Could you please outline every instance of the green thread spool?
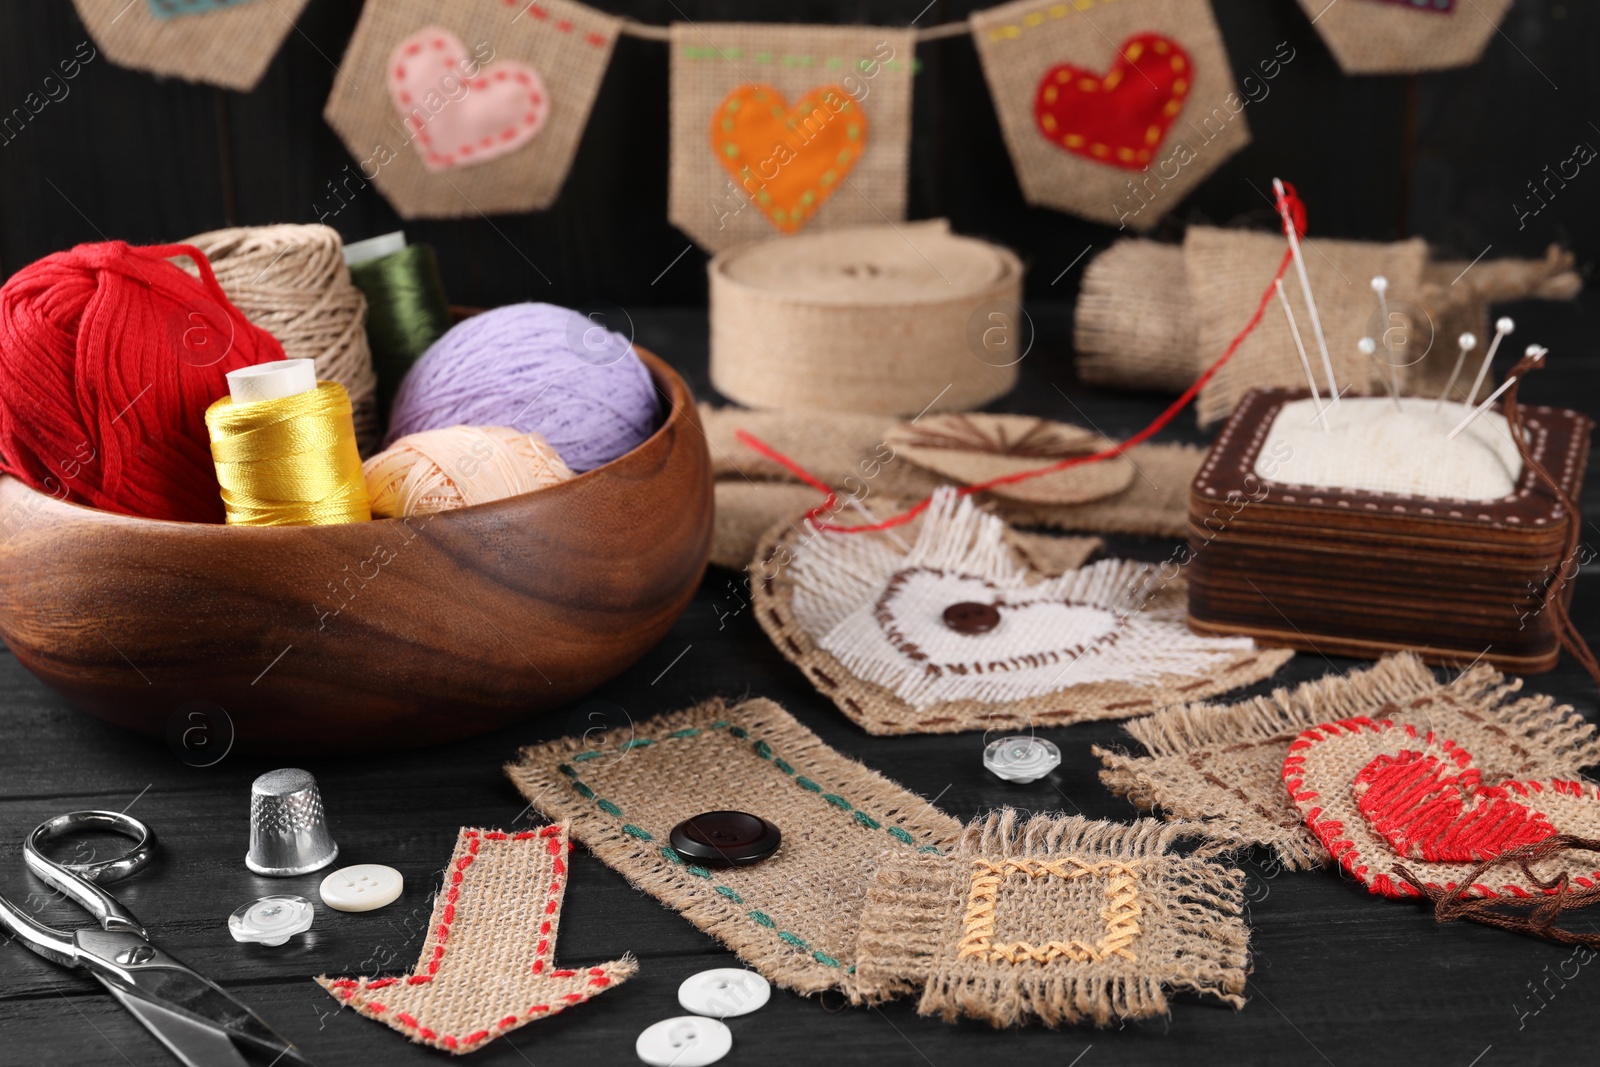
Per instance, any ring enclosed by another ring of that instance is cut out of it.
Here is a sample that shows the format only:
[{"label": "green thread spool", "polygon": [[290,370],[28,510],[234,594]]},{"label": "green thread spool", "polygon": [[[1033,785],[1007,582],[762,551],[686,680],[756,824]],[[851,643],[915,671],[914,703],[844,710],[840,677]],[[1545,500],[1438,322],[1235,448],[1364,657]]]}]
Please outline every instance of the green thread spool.
[{"label": "green thread spool", "polygon": [[451,317],[434,250],[427,244],[418,244],[348,267],[353,281],[367,299],[366,330],[378,379],[378,401],[386,422],[388,410],[404,376],[429,346],[451,327]]}]

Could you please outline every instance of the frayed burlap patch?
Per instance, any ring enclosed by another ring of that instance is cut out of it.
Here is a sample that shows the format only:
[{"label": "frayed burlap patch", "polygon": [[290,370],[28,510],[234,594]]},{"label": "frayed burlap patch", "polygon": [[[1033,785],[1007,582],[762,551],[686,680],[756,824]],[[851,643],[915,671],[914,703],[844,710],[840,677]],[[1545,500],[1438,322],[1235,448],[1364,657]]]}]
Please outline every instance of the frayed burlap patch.
[{"label": "frayed burlap patch", "polygon": [[[1271,675],[1293,653],[1260,649],[1248,638],[1207,638],[1192,634],[1184,624],[1185,590],[1182,582],[1161,583],[1146,564],[1110,559],[1050,578],[1031,570],[1007,551],[1004,523],[942,488],[910,542],[897,530],[852,534],[778,527],[763,541],[752,569],[752,601],[758,620],[776,646],[854,721],[873,734],[936,733],[1124,717],[1253,683]],[[949,612],[975,608],[988,619],[984,628],[962,627]]]},{"label": "frayed burlap patch", "polygon": [[1057,816],[1024,817],[1009,807],[972,823],[950,856],[900,855],[886,862],[872,881],[860,934],[858,972],[867,1000],[921,988],[920,1014],[984,1019],[998,1028],[1036,1018],[1051,1026],[1147,1017],[1167,1012],[1167,990],[1202,993],[1242,1007],[1248,964],[1248,929],[1242,918],[1244,875],[1207,860],[1175,855],[1168,850],[1183,829],[1148,820],[1126,825]]},{"label": "frayed burlap patch", "polygon": [[[1070,458],[1090,456],[1113,447],[1113,443],[1094,431],[1033,416],[955,413],[929,416],[892,428],[884,439],[897,454],[910,462],[956,484],[975,485],[1031,471]],[[999,498],[1037,505],[1073,505],[1098,500],[1125,490],[1136,475],[1131,462],[1123,455],[1111,459],[1070,468],[1046,475],[996,486],[988,492]]]},{"label": "frayed burlap patch", "polygon": [[510,832],[463,828],[446,871],[446,884],[436,898],[419,962],[409,975],[362,979],[321,976],[315,980],[343,1004],[406,1035],[410,1040],[454,1053],[471,1052],[496,1037],[562,1011],[630,978],[638,968],[631,956],[588,968],[559,969],[554,961],[562,901],[567,880],[568,832],[564,823],[534,831]]},{"label": "frayed burlap patch", "polygon": [[1269,846],[1287,867],[1298,869],[1328,862],[1328,852],[1308,829],[1282,784],[1281,771],[1291,742],[1301,731],[1321,723],[1365,715],[1409,723],[1455,737],[1473,751],[1487,781],[1534,776],[1566,776],[1600,760],[1600,743],[1593,728],[1568,706],[1555,706],[1550,696],[1517,696],[1522,684],[1480,664],[1445,685],[1412,653],[1389,655],[1368,670],[1330,676],[1230,706],[1198,704],[1174,708],[1128,723],[1126,729],[1150,754],[1140,758],[1098,747],[1093,750],[1103,763],[1102,782],[1144,810],[1156,810],[1169,819],[1195,820],[1212,839],[1241,846]]},{"label": "frayed burlap patch", "polygon": [[[1401,898],[1457,894],[1468,897],[1542,898],[1570,881],[1574,890],[1591,890],[1600,880],[1600,852],[1593,849],[1600,832],[1600,786],[1576,778],[1552,777],[1545,770],[1510,778],[1494,774],[1495,759],[1480,761],[1472,748],[1435,714],[1432,728],[1366,716],[1325,723],[1302,732],[1290,745],[1280,773],[1287,792],[1309,828],[1345,870],[1376,894]],[[1586,841],[1590,847],[1562,849],[1525,869],[1479,870],[1481,864],[1520,847],[1534,845],[1559,833]]]},{"label": "frayed burlap patch", "polygon": [[1413,4],[1367,0],[1298,0],[1346,74],[1413,73],[1466,66],[1478,61],[1511,5],[1512,0],[1461,0],[1445,11],[1422,9]]},{"label": "frayed burlap patch", "polygon": [[265,3],[242,3],[189,14],[160,18],[145,0],[74,0],[74,6],[96,44],[119,66],[245,92],[254,89],[309,0],[275,0]]},{"label": "frayed burlap patch", "polygon": [[[740,429],[755,435],[839,492],[887,516],[883,498],[917,502],[952,481],[899,455],[888,438],[910,424],[881,416],[844,413],[761,411],[701,405],[700,414],[709,445],[719,497],[716,538],[723,558],[753,558],[757,538],[778,522],[795,517],[794,494],[737,489],[737,504],[725,510],[720,506],[724,484],[770,483],[790,487],[802,484],[782,466],[741,443],[735,436]],[[1042,504],[991,494],[978,494],[982,507],[1014,525],[1066,531],[1160,537],[1187,537],[1189,490],[1206,452],[1193,445],[1143,444],[1125,453],[1134,475],[1121,490],[1070,504]],[[997,464],[974,472],[989,478],[1013,471],[1002,456]],[[799,512],[823,502],[818,493]],[[1053,422],[1050,427],[1076,428]]]},{"label": "frayed burlap patch", "polygon": [[[953,844],[961,825],[917,795],[831,749],[772,701],[755,699],[731,707],[718,700],[649,721],[599,749],[576,737],[525,748],[506,773],[536,808],[554,818],[571,819],[573,836],[632,882],[720,940],[774,983],[801,993],[856,989],[855,944],[865,892],[881,853],[942,853]],[[748,812],[773,822],[783,833],[782,847],[768,859],[743,868],[710,869],[685,860],[667,844],[674,825],[702,812],[728,809]]]}]

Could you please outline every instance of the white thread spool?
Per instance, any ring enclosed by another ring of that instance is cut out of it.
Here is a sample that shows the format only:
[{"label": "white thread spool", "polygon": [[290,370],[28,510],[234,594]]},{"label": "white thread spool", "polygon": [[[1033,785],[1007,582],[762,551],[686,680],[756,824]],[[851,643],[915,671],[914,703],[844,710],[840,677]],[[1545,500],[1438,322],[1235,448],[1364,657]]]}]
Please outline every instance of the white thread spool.
[{"label": "white thread spool", "polygon": [[407,238],[402,230],[389,233],[345,245],[343,252],[346,267],[384,257],[403,250],[407,245]]},{"label": "white thread spool", "polygon": [[226,376],[232,401],[237,405],[287,398],[314,390],[317,386],[315,363],[309,357],[268,362],[228,372]]}]

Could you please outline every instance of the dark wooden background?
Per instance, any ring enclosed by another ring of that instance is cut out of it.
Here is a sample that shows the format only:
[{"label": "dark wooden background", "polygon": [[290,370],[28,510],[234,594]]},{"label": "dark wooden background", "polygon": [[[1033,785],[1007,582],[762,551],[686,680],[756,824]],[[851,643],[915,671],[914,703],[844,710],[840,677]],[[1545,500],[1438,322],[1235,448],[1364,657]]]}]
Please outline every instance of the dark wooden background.
[{"label": "dark wooden background", "polygon": [[[163,944],[250,1002],[321,1064],[442,1062],[440,1057],[345,1011],[308,981],[314,973],[391,973],[409,968],[458,826],[524,826],[531,818],[498,769],[520,745],[589,726],[592,710],[639,720],[715,695],[761,694],[779,700],[828,742],[967,819],[1001,804],[1127,820],[1134,811],[1099,785],[1089,745],[1125,743],[1114,722],[1047,731],[1065,755],[1059,772],[1030,786],[1006,786],[981,769],[979,735],[872,739],[850,724],[775,652],[734,596],[733,574],[715,571],[664,643],[585,703],[491,735],[423,752],[298,761],[318,774],[346,861],[392,863],[408,877],[403,901],[369,916],[320,912],[312,934],[276,950],[235,945],[224,931],[228,911],[265,892],[315,893],[317,879],[258,879],[243,868],[250,779],[282,761],[234,752],[213,767],[189,767],[161,742],[132,736],[79,714],[0,654],[0,890],[54,922],[80,922],[77,911],[36,898],[16,841],[42,818],[79,807],[129,807],[161,834],[161,859],[117,890]],[[1254,968],[1243,1012],[1178,997],[1171,1018],[1101,1030],[991,1032],[986,1026],[919,1019],[906,1001],[873,1011],[779,992],[761,1013],[731,1021],[736,1046],[724,1063],[980,1063],[1007,1057],[1072,1067],[1112,1064],[1565,1064],[1593,1061],[1599,970],[1569,950],[1486,928],[1436,925],[1423,910],[1376,899],[1331,872],[1281,873],[1260,855],[1247,855]],[[1519,0],[1480,66],[1421,78],[1345,78],[1290,0],[1215,0],[1232,61],[1241,73],[1286,40],[1298,54],[1249,114],[1256,142],[1210,179],[1161,229],[1176,238],[1187,221],[1267,222],[1257,192],[1276,173],[1300,184],[1318,234],[1375,237],[1420,233],[1458,255],[1536,254],[1551,240],[1569,241],[1585,261],[1596,247],[1598,177],[1587,170],[1520,231],[1515,203],[1580,140],[1600,146],[1596,4]],[[0,153],[0,260],[4,274],[49,251],[103,236],[163,241],[234,222],[306,221],[350,160],[319,114],[359,4],[313,0],[258,90],[248,96],[165,82],[97,60]],[[663,45],[622,40],[563,198],[546,214],[407,226],[439,249],[451,295],[465,303],[602,298],[635,310],[639,341],[673,361],[706,396],[703,258],[696,250],[651,284],[688,242],[665,222],[666,55]],[[1132,433],[1165,404],[1161,397],[1091,392],[1071,378],[1069,300],[1082,268],[1050,284],[1084,248],[1106,246],[1113,231],[1022,205],[970,43],[962,38],[922,47],[911,180],[913,217],[947,214],[958,228],[1013,244],[1027,258],[1040,344],[1006,406]],[[641,976],[588,1004],[497,1041],[473,1060],[483,1064],[630,1063],[638,1031],[675,1013],[677,983],[701,968],[737,963],[715,943],[578,849],[557,958],[573,965],[638,954]],[[0,943],[0,1066],[173,1062],[96,984]],[[0,115],[20,102],[84,36],[66,0],[0,3]],[[1600,299],[1516,308],[1523,336],[1550,346],[1552,368],[1528,384],[1527,399],[1600,411],[1586,314]],[[687,18],[906,23],[924,0],[771,4],[677,1]],[[331,220],[351,239],[395,228],[394,212],[370,189]],[[1528,683],[1596,716],[1594,687],[1567,662]],[[1282,685],[1359,665],[1302,654],[1272,682]],[[1575,608],[1581,630],[1600,641],[1600,604],[1585,566]],[[660,25],[675,15],[670,2],[602,0],[599,6]],[[1164,559],[1171,544],[1117,539],[1116,552]],[[920,24],[956,19],[973,5],[935,2]],[[1594,503],[1586,509],[1586,545],[1600,540]],[[517,248],[541,264],[552,284],[532,276]],[[1204,440],[1188,422],[1165,436]]]}]

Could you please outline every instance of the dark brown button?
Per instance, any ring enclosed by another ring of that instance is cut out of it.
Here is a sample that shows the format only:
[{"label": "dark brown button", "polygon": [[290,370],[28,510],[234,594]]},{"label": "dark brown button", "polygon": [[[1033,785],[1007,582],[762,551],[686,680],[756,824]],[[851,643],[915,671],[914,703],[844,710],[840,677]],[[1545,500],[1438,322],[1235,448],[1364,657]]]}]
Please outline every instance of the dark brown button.
[{"label": "dark brown button", "polygon": [[959,633],[971,635],[990,632],[999,625],[1001,617],[998,608],[992,604],[976,602],[961,602],[948,606],[943,613],[943,620],[947,627]]},{"label": "dark brown button", "polygon": [[725,810],[702,813],[680,823],[671,830],[670,841],[673,849],[685,858],[710,866],[740,866],[756,863],[773,854],[781,844],[781,831],[771,823],[757,816],[743,812]]}]

